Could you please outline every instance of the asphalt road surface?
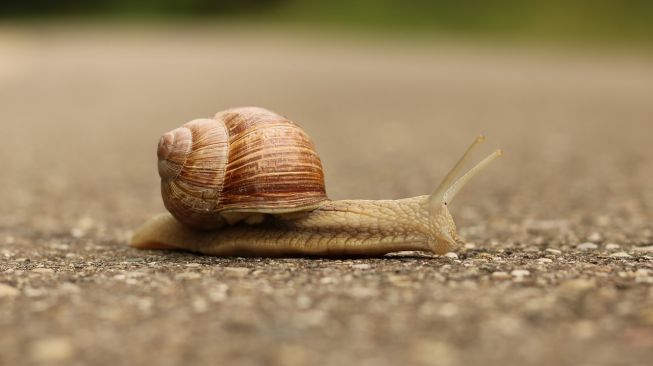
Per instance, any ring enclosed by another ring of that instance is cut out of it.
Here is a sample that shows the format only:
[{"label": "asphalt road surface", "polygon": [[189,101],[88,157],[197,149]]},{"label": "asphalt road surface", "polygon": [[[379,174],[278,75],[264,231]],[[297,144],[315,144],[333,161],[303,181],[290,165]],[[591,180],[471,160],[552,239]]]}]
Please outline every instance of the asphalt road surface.
[{"label": "asphalt road surface", "polygon": [[[0,36],[0,364],[134,365],[400,365],[649,365],[653,353],[653,58],[632,52],[584,51],[432,42],[388,43],[256,29],[167,27],[132,29],[2,26]],[[506,155],[471,183],[450,206],[466,245],[455,254],[401,253],[383,258],[334,260],[302,259],[214,258],[179,252],[133,250],[126,245],[132,232],[150,216],[164,210],[159,194],[154,152],[160,134],[194,118],[207,117],[228,106],[259,105],[293,118],[313,137],[325,167],[328,194],[332,198],[399,198],[429,193],[479,132],[489,137],[479,157],[499,146]]]}]

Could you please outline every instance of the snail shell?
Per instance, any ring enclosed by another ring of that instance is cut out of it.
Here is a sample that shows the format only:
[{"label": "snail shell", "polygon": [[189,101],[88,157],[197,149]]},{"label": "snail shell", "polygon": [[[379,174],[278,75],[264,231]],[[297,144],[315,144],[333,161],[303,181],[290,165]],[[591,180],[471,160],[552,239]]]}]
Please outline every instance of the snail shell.
[{"label": "snail shell", "polygon": [[162,135],[157,148],[159,174],[161,178],[161,191],[165,207],[177,220],[191,227],[201,229],[215,229],[227,224],[267,214],[277,214],[313,210],[322,202],[328,199],[325,192],[324,176],[321,161],[309,136],[295,123],[269,110],[255,107],[246,107],[226,110],[216,114],[213,119],[196,119]]}]

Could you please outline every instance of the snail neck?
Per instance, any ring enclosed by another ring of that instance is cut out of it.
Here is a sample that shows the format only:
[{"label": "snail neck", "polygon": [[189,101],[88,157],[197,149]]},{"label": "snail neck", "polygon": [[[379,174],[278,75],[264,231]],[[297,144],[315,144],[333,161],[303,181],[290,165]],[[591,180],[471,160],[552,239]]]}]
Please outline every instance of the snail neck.
[{"label": "snail neck", "polygon": [[[331,251],[357,255],[367,254],[376,255],[405,250],[431,251],[440,254],[445,253],[456,248],[458,244],[456,240],[455,225],[445,206],[434,215],[430,208],[427,195],[397,200],[349,200],[327,201],[316,209],[299,217],[279,218],[273,220],[272,225],[286,231],[304,234],[309,241],[312,234],[324,241]],[[451,231],[451,236],[444,234],[449,240],[442,240],[443,228],[445,233]]]},{"label": "snail neck", "polygon": [[287,216],[273,217],[271,224],[285,229],[301,231],[338,234],[343,236],[348,235],[356,235],[361,238],[365,237],[369,240],[381,240],[397,242],[401,241],[412,242],[423,241],[429,230],[429,216],[428,211],[424,209],[427,196],[420,196],[411,198],[396,200],[348,200],[326,201],[316,209],[307,213],[293,214]]}]

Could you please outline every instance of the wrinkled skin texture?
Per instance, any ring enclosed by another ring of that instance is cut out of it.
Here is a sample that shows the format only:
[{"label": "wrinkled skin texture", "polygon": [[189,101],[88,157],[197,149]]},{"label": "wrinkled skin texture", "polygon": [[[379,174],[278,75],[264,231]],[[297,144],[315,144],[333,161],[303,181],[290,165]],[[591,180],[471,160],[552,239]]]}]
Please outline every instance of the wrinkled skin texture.
[{"label": "wrinkled skin texture", "polygon": [[428,195],[399,200],[356,200],[326,201],[315,210],[283,216],[268,215],[263,222],[252,225],[241,222],[235,225],[212,231],[192,230],[175,221],[169,214],[161,214],[149,220],[134,236],[131,245],[143,249],[181,249],[204,254],[220,256],[245,255],[258,256],[287,256],[296,255],[319,256],[378,256],[392,252],[407,250],[419,250],[442,254],[457,248],[461,239],[457,236],[454,223],[445,205],[441,205],[431,213],[427,203]]}]

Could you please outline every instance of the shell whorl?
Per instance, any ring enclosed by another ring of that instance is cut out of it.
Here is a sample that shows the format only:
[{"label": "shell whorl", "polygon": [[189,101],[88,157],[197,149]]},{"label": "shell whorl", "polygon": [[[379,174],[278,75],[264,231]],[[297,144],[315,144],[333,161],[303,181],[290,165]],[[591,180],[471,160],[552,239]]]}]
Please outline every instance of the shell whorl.
[{"label": "shell whorl", "polygon": [[225,125],[213,119],[196,119],[162,136],[158,151],[162,195],[165,207],[181,222],[191,226],[203,228],[212,228],[224,225],[221,219],[216,213],[219,209],[219,198],[222,191],[225,171],[228,155],[228,136]]},{"label": "shell whorl", "polygon": [[157,150],[158,164],[158,168],[159,174],[162,179],[173,179],[177,177],[181,171],[184,164],[191,150],[192,140],[192,135],[190,130],[185,127],[180,127],[166,133],[160,138]]},{"label": "shell whorl", "polygon": [[222,213],[231,212],[283,213],[315,208],[319,203],[327,199],[321,162],[309,137],[299,126],[285,118],[263,108],[248,107],[231,109],[217,113],[214,119],[196,119],[161,136],[157,151],[162,193],[164,204],[174,217],[188,226],[205,229],[215,229],[226,224]]}]

